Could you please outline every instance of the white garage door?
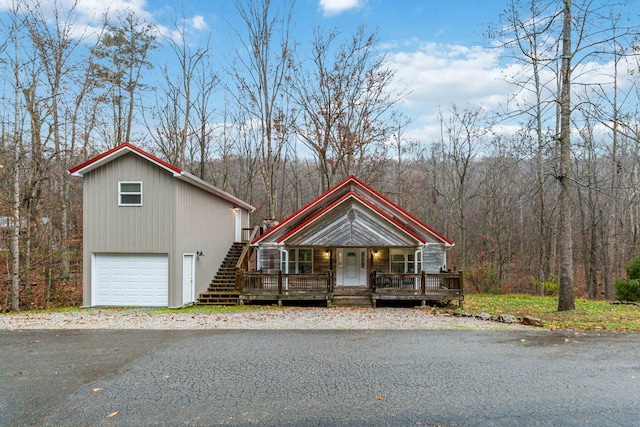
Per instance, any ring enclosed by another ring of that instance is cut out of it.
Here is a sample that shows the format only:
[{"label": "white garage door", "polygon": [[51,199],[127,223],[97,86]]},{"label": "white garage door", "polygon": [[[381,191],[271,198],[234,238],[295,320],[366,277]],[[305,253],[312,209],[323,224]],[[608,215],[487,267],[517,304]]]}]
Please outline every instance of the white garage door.
[{"label": "white garage door", "polygon": [[164,307],[168,306],[168,256],[151,254],[95,254],[93,270],[92,305],[101,306],[157,306]]}]

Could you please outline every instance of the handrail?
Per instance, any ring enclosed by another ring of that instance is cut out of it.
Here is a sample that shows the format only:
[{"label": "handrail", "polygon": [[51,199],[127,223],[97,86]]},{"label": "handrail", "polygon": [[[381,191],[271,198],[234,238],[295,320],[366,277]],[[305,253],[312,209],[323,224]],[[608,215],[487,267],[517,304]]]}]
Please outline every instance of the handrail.
[{"label": "handrail", "polygon": [[241,253],[238,261],[235,266],[235,269],[239,269],[243,266],[245,258],[251,247],[251,243],[257,236],[261,227],[256,225],[253,229],[251,234]]},{"label": "handrail", "polygon": [[248,270],[248,261],[251,255],[251,242],[257,237],[261,234],[262,227],[258,226],[254,226],[250,236],[245,245],[235,266],[236,278],[236,290],[239,290],[241,285],[241,270],[246,266]]}]

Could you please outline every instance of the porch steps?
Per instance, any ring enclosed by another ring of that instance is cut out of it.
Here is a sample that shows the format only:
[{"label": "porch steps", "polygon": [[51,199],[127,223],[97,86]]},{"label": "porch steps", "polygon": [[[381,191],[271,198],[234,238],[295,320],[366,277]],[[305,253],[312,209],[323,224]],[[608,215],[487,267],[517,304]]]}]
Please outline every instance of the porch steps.
[{"label": "porch steps", "polygon": [[214,277],[211,281],[207,290],[199,295],[198,302],[199,305],[220,305],[224,306],[235,305],[239,304],[239,295],[235,288],[235,267],[239,259],[245,244],[236,242],[232,245]]},{"label": "porch steps", "polygon": [[368,289],[364,289],[359,287],[350,288],[335,288],[331,300],[331,306],[371,307],[373,306],[371,295]]},{"label": "porch steps", "polygon": [[338,307],[344,306],[355,307],[372,307],[373,305],[372,300],[370,296],[338,296],[334,295],[331,299],[331,306]]}]

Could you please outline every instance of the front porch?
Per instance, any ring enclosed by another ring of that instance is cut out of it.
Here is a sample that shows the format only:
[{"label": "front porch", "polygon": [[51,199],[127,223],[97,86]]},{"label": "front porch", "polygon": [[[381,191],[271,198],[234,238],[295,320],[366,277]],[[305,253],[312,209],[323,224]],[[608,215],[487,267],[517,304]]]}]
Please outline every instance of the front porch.
[{"label": "front porch", "polygon": [[324,303],[329,307],[339,305],[362,305],[375,307],[380,300],[397,301],[411,301],[425,306],[427,301],[440,302],[457,300],[461,307],[464,300],[463,276],[461,272],[406,274],[371,272],[366,286],[336,286],[336,272],[309,274],[294,274],[251,272],[237,270],[236,281],[240,304],[262,301],[272,301],[280,305],[287,301],[315,301]]}]

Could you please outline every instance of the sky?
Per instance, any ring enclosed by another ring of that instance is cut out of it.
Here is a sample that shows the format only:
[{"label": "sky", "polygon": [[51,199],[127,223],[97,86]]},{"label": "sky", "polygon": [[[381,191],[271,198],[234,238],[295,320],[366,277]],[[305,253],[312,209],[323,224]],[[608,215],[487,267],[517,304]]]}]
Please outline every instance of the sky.
[{"label": "sky", "polygon": [[[485,36],[490,22],[495,24],[508,1],[501,0],[296,0],[293,12],[293,38],[299,42],[298,53],[309,48],[313,28],[320,27],[327,31],[334,29],[345,35],[353,34],[360,24],[379,34],[379,50],[386,53],[390,63],[396,70],[397,91],[409,92],[403,104],[406,114],[415,120],[409,129],[410,137],[423,140],[436,137],[439,132],[435,120],[437,109],[455,104],[459,106],[480,106],[489,110],[496,110],[505,104],[511,89],[505,81],[504,76],[511,66],[501,55],[502,51],[492,46]],[[232,57],[237,41],[231,28],[242,26],[232,0],[78,0],[78,11],[82,21],[90,26],[99,26],[99,16],[108,8],[111,15],[126,9],[134,10],[137,15],[149,22],[158,25],[166,34],[170,34],[170,19],[178,14],[187,17],[189,41],[197,44],[211,34],[211,46],[221,63]],[[631,19],[640,23],[640,0],[628,0]],[[54,2],[64,5],[74,0],[41,0],[44,4]],[[285,0],[272,0],[275,7],[282,7]],[[0,9],[6,4],[12,0],[0,0]],[[602,4],[607,0],[594,0],[595,5]],[[596,64],[591,66],[607,68],[607,64]]]}]

